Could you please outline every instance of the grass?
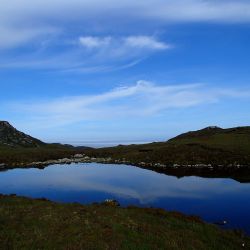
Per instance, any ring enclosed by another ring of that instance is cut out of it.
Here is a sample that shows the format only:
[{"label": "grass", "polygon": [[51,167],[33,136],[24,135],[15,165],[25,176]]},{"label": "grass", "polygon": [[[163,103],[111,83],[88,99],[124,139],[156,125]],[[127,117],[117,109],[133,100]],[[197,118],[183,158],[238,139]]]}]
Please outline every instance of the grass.
[{"label": "grass", "polygon": [[188,145],[189,144],[194,144],[205,145],[211,148],[218,149],[222,148],[229,151],[247,154],[250,155],[250,127],[237,127],[239,128],[224,129],[220,129],[213,131],[207,131],[201,130],[187,133],[176,137],[169,141],[173,143],[179,145],[184,144]]},{"label": "grass", "polygon": [[1,195],[0,200],[0,249],[16,249],[20,250],[25,249],[104,249],[146,249],[219,249],[224,250],[237,249],[242,249],[242,242],[246,245],[245,249],[250,246],[250,239],[235,231],[223,230],[213,225],[207,224],[203,222],[197,217],[185,216],[179,213],[171,212],[167,212],[161,209],[151,209],[131,207],[123,208],[101,205],[60,204],[44,200],[35,200],[22,197],[8,196]]},{"label": "grass", "polygon": [[134,163],[144,162],[149,163],[160,163],[172,166],[174,164],[184,165],[193,164],[191,165],[200,164],[211,164],[215,166],[222,165],[226,166],[231,164],[250,165],[250,154],[240,151],[233,151],[224,147],[217,147],[196,143],[198,144],[193,144],[189,143],[185,144],[181,144],[165,142],[166,143],[154,143],[142,145],[136,145],[124,146],[109,148],[105,148],[94,150],[87,150],[86,153],[91,156],[100,157],[106,157],[110,156],[114,159],[125,159]]},{"label": "grass", "polygon": [[119,146],[117,147],[103,148],[96,150],[89,150],[89,154],[100,156],[110,156],[116,159],[120,159],[124,158],[136,163],[142,161],[144,162],[161,163],[168,165],[179,164],[179,165],[198,164],[211,164],[215,166],[222,165],[226,166],[239,164],[242,165],[250,165],[250,127],[239,127],[241,128],[223,129],[205,129],[186,133],[176,137],[166,142],[154,143],[139,145]]},{"label": "grass", "polygon": [[11,166],[15,166],[17,167],[24,164],[28,164],[32,162],[39,161],[53,160],[72,156],[73,155],[79,151],[76,148],[63,146],[54,144],[49,144],[47,145],[35,148],[23,148],[19,147],[15,148],[4,147],[0,147],[0,163],[4,163]]},{"label": "grass", "polygon": [[239,127],[241,128],[223,129],[205,129],[186,133],[176,137],[166,142],[143,144],[145,145],[137,145],[121,146],[97,149],[89,148],[77,148],[56,144],[48,144],[34,148],[20,148],[0,147],[0,163],[4,163],[17,166],[21,163],[30,163],[34,161],[43,161],[61,158],[68,157],[75,153],[82,152],[90,156],[99,157],[111,157],[114,159],[125,159],[136,164],[140,162],[153,163],[160,163],[168,165],[178,164],[180,165],[211,164],[215,166],[221,165],[226,166],[239,164],[242,165],[250,165],[250,127]]}]

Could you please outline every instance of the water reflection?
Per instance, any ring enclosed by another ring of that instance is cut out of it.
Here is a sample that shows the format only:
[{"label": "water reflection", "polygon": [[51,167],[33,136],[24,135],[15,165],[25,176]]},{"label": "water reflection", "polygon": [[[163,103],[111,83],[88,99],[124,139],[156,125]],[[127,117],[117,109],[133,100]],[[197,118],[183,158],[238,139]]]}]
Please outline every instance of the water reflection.
[{"label": "water reflection", "polygon": [[45,197],[52,200],[66,202],[73,202],[88,203],[102,201],[107,198],[113,198],[118,200],[123,205],[127,205],[132,204],[142,206],[162,207],[168,210],[178,210],[186,213],[199,215],[209,221],[216,221],[224,219],[228,220],[231,226],[244,229],[250,233],[250,201],[249,196],[250,184],[243,184],[230,179],[217,179],[194,177],[185,177],[181,179],[130,166],[118,165],[105,165],[92,163],[88,164],[56,165],[48,167],[43,170],[35,169],[15,169],[0,173],[0,193],[10,194],[11,193],[33,197]]}]

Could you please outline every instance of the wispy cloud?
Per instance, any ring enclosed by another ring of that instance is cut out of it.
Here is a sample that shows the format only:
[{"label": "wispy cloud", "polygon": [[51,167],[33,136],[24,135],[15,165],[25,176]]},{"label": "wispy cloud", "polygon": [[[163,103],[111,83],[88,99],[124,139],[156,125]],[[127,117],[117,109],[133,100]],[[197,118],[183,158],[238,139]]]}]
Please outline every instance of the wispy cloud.
[{"label": "wispy cloud", "polygon": [[84,37],[80,37],[79,40],[80,44],[84,47],[89,48],[96,48],[109,46],[111,42],[111,37],[105,37],[103,38],[90,36],[86,36]]},{"label": "wispy cloud", "polygon": [[171,46],[163,42],[157,40],[153,37],[145,36],[131,36],[126,38],[125,39],[125,44],[128,46],[137,48],[141,49],[143,48],[156,50],[160,50],[169,49]]},{"label": "wispy cloud", "polygon": [[[170,45],[160,40],[153,36],[136,36],[118,37],[106,36],[102,37],[96,36],[80,36],[80,37],[65,44],[67,45],[61,44],[62,50],[56,49],[57,44],[47,45],[46,48],[27,54],[16,55],[14,59],[9,59],[4,58],[0,59],[0,68],[19,68],[42,69],[50,69],[68,72],[72,71],[85,73],[100,72],[104,72],[123,69],[131,67],[135,65],[152,53],[165,50],[172,48]],[[52,53],[50,49],[54,50]]]},{"label": "wispy cloud", "polygon": [[30,27],[19,29],[20,28],[6,27],[1,27],[1,23],[0,25],[0,32],[1,36],[0,43],[0,49],[9,49],[14,48],[18,46],[23,45],[30,42],[35,40],[38,39],[40,40],[51,35],[58,33],[59,31],[58,29],[51,27],[42,27],[30,28]]},{"label": "wispy cloud", "polygon": [[88,64],[90,61],[90,59],[94,59],[94,61],[104,62],[112,62],[127,61],[126,64],[127,65],[133,62],[129,61],[129,63],[127,60],[137,61],[149,55],[154,52],[165,50],[169,49],[173,47],[165,42],[160,40],[156,37],[152,36],[137,36],[115,37],[110,36],[104,37],[93,36],[89,36],[83,37],[82,35],[79,39],[80,44],[89,57],[91,56],[93,58],[88,58]]},{"label": "wispy cloud", "polygon": [[[0,31],[1,35],[0,44],[1,67],[20,67],[64,69],[76,69],[87,73],[89,68],[101,69],[106,68],[121,68],[125,65],[131,65],[135,61],[141,61],[143,55],[147,56],[154,51],[161,51],[171,47],[168,43],[148,34],[153,34],[165,24],[180,22],[200,22],[233,23],[250,22],[250,1],[242,0],[157,0],[141,1],[123,0],[119,1],[111,0],[104,1],[98,0],[74,0],[70,1],[62,0],[39,0],[35,1],[27,0],[12,0],[8,1],[0,0]],[[85,54],[73,46],[65,45],[69,39],[77,39],[82,48],[87,48],[89,54]],[[18,48],[25,47],[25,55],[19,54],[21,50],[14,55],[6,53],[6,49]],[[41,51],[41,46],[48,40],[53,40],[53,45],[39,54],[33,55],[35,51]],[[54,51],[60,51],[60,55],[55,55]],[[102,58],[106,58],[107,64],[103,63]],[[141,30],[148,30],[146,36]],[[62,50],[67,55],[61,55]],[[55,61],[60,62],[56,66]]]},{"label": "wispy cloud", "polygon": [[100,0],[74,0],[70,1],[64,0],[39,0],[35,1],[27,0],[13,0],[7,1],[1,0],[0,2],[2,7],[0,11],[1,23],[16,24],[23,22],[27,23],[32,19],[45,22],[53,20],[55,22],[76,22],[90,20],[104,21],[109,20],[109,17],[116,22],[122,23],[124,19],[133,21],[144,21],[148,19],[152,21],[183,21],[187,22],[192,21],[205,21],[228,22],[250,22],[250,12],[249,14],[250,5],[249,1],[244,0],[162,0],[137,1],[131,0],[120,0],[119,2],[115,0],[108,0],[104,1]]},{"label": "wispy cloud", "polygon": [[130,36],[126,37],[116,38],[110,36],[106,37],[87,36],[83,37],[80,37],[79,40],[80,44],[84,47],[93,49],[94,48],[105,48],[110,47],[108,46],[119,48],[121,51],[122,49],[127,50],[133,48],[140,49],[161,50],[169,49],[171,47],[170,45],[158,40],[156,37],[150,36]]},{"label": "wispy cloud", "polygon": [[29,122],[36,124],[36,127],[44,126],[51,127],[69,124],[77,122],[88,121],[99,121],[145,117],[152,118],[159,114],[164,114],[164,111],[194,107],[199,105],[216,103],[225,98],[241,98],[250,97],[250,90],[221,89],[209,88],[204,85],[198,84],[174,85],[157,85],[153,83],[145,81],[139,81],[135,84],[130,86],[119,87],[104,93],[93,95],[74,96],[46,101],[12,104],[7,106],[9,111],[18,110],[18,113],[29,117]]}]

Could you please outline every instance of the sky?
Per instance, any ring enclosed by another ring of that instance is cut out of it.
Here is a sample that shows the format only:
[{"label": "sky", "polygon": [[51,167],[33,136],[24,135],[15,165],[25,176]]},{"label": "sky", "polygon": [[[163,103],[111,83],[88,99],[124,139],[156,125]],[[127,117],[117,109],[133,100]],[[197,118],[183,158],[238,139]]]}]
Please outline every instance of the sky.
[{"label": "sky", "polygon": [[47,142],[60,142],[80,145],[134,143],[166,140],[180,133],[209,126],[229,127],[250,125],[250,0],[122,0],[118,1],[112,0],[35,0],[0,0],[0,120],[7,120],[17,128]]}]

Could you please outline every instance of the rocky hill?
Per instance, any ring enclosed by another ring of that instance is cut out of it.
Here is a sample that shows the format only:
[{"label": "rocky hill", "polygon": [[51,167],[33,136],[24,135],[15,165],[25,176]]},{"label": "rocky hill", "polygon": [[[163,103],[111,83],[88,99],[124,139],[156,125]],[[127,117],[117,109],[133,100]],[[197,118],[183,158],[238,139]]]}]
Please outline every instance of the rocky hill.
[{"label": "rocky hill", "polygon": [[0,121],[0,146],[3,147],[39,147],[45,145],[45,143],[24,133],[19,131],[10,124],[9,122],[5,121]]}]

